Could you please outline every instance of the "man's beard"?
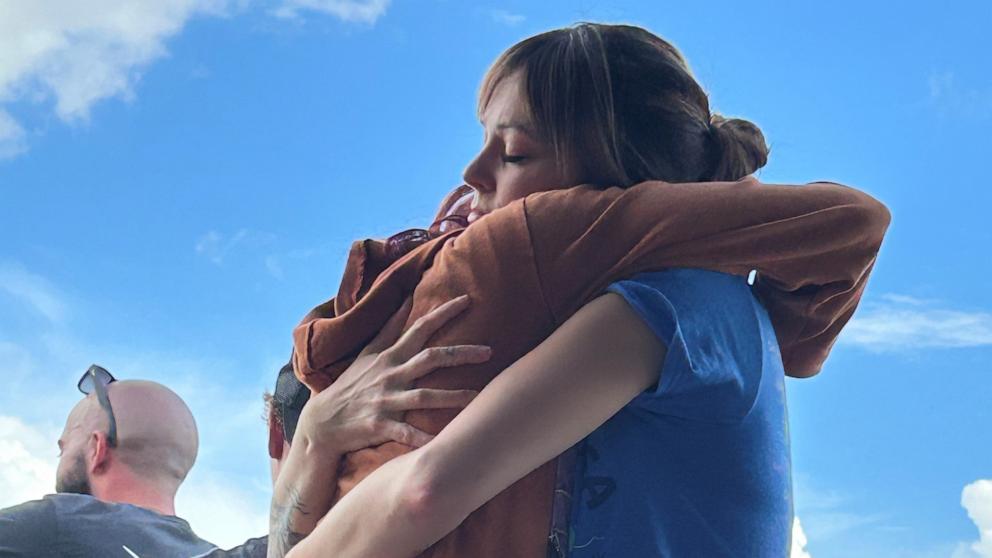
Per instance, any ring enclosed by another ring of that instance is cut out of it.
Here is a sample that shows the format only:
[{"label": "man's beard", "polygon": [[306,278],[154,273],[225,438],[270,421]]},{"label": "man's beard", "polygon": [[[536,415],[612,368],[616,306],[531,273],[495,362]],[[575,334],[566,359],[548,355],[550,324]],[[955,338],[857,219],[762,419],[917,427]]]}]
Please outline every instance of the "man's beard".
[{"label": "man's beard", "polygon": [[74,460],[70,469],[63,475],[56,477],[56,493],[68,493],[86,495],[92,495],[92,491],[86,469],[86,462],[81,454]]}]

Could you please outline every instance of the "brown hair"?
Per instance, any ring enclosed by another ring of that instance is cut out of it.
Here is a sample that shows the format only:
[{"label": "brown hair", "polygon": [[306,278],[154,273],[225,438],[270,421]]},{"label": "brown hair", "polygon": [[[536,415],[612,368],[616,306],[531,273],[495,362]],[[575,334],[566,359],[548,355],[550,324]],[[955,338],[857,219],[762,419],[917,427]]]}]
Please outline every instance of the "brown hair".
[{"label": "brown hair", "polygon": [[[481,116],[501,80],[520,71],[534,124],[554,148],[558,163],[566,173],[581,176],[584,182],[608,186],[628,186],[647,180],[681,182],[738,180],[765,165],[769,151],[760,129],[749,121],[710,114],[708,97],[693,77],[682,55],[674,46],[646,30],[637,26],[582,23],[530,37],[508,49],[495,61],[484,78],[477,107]],[[572,161],[582,161],[582,168],[571,168]]]}]

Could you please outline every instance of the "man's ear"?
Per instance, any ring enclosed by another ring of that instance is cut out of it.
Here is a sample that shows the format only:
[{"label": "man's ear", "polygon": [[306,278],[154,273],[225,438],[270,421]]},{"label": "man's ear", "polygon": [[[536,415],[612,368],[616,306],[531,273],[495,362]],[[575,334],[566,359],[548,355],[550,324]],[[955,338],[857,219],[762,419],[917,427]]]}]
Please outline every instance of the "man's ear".
[{"label": "man's ear", "polygon": [[88,465],[89,473],[92,475],[104,473],[109,468],[111,458],[109,446],[106,433],[99,431],[95,431],[90,434],[88,442],[87,451],[89,459]]}]

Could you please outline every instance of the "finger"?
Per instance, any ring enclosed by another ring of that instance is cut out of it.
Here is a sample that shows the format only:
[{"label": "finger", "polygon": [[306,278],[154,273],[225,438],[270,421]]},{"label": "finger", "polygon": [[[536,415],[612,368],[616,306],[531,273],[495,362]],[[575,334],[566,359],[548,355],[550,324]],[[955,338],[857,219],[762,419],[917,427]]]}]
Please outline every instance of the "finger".
[{"label": "finger", "polygon": [[413,447],[420,447],[424,445],[435,437],[406,423],[392,421],[384,424],[384,434],[389,439]]},{"label": "finger", "polygon": [[392,315],[376,336],[363,350],[361,354],[378,353],[394,345],[399,337],[412,309],[413,300],[412,296],[407,298],[397,311]]},{"label": "finger", "polygon": [[398,375],[407,381],[411,381],[424,376],[437,369],[472,364],[486,363],[491,357],[492,351],[490,347],[483,345],[457,345],[459,346],[435,347],[425,349],[421,351],[398,369]]},{"label": "finger", "polygon": [[383,404],[384,410],[393,411],[403,411],[427,409],[464,408],[480,393],[473,390],[452,390],[419,388],[405,391],[389,398]]},{"label": "finger", "polygon": [[402,335],[392,349],[396,354],[399,361],[404,361],[410,358],[423,348],[428,339],[450,320],[468,308],[470,301],[468,295],[462,295],[443,304],[416,320],[413,325],[406,333]]}]

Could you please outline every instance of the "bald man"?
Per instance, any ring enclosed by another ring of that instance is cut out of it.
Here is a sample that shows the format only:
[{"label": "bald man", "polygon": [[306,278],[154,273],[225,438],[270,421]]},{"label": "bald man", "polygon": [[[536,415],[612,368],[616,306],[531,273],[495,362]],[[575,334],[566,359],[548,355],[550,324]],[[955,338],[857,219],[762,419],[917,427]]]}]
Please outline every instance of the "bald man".
[{"label": "bald man", "polygon": [[174,503],[176,492],[195,462],[198,448],[197,428],[191,412],[179,396],[161,384],[139,380],[111,381],[104,387],[109,404],[102,403],[97,391],[88,395],[71,410],[58,443],[61,452],[56,477],[56,494],[0,511],[0,557],[96,556],[103,557],[166,557],[265,556],[266,539],[254,539],[235,549],[224,551],[196,536],[187,522],[176,516]]}]

